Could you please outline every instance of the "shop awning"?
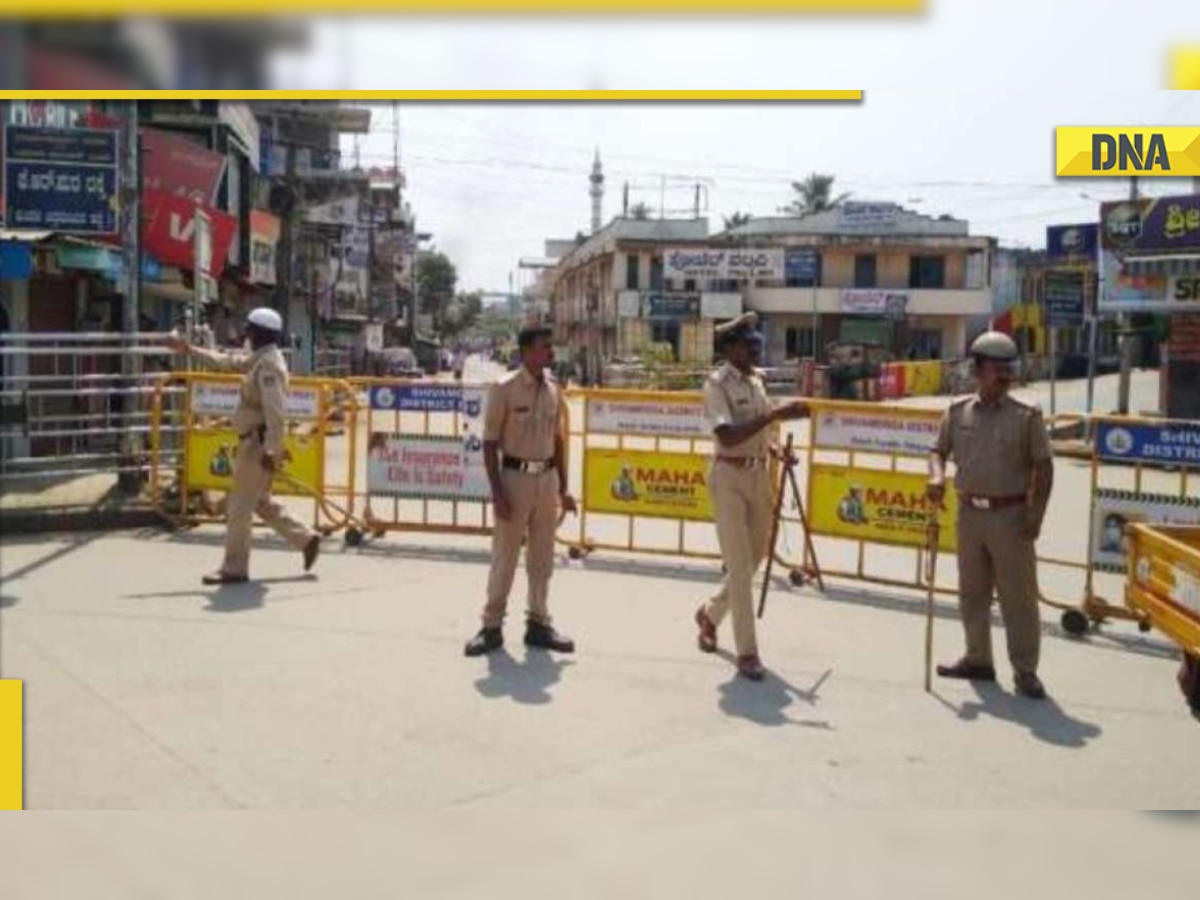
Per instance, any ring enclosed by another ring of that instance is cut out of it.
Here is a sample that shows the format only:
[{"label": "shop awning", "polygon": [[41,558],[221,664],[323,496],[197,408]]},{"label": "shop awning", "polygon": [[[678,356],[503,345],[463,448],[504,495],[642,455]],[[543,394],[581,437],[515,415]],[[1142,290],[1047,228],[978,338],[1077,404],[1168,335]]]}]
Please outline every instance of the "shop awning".
[{"label": "shop awning", "polygon": [[1145,256],[1131,256],[1123,258],[1122,265],[1127,274],[1137,276],[1164,276],[1168,277],[1181,275],[1200,274],[1200,252],[1189,254],[1177,254]]}]

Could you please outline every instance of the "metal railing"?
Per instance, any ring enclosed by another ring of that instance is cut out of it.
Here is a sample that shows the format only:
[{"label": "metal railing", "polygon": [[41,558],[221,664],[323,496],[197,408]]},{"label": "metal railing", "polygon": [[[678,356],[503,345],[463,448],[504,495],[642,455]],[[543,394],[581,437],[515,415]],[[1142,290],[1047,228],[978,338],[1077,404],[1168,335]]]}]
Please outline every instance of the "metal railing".
[{"label": "metal railing", "polygon": [[0,476],[5,480],[88,475],[92,474],[137,475],[147,472],[146,444],[151,427],[151,407],[156,383],[164,372],[172,371],[172,356],[166,346],[168,335],[152,333],[32,333],[0,335],[0,406],[4,410],[0,430]]}]

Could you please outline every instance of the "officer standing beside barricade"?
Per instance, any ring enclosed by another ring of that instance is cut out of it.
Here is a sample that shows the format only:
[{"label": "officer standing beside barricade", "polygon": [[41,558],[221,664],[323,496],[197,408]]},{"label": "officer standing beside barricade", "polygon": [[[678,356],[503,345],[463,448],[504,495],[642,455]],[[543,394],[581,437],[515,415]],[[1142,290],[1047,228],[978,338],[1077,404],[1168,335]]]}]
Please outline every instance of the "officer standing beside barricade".
[{"label": "officer standing beside barricade", "polygon": [[256,513],[303,556],[304,571],[311,570],[318,554],[320,537],[288,514],[282,506],[271,498],[271,481],[281,462],[286,425],[285,404],[288,388],[288,367],[279,346],[284,323],[276,311],[262,306],[249,312],[245,328],[250,354],[246,356],[198,348],[177,336],[170,341],[173,351],[195,357],[222,371],[237,371],[245,373],[233,422],[239,440],[227,510],[227,525],[224,560],[218,572],[203,577],[204,584],[213,585],[247,582],[249,575],[249,560],[253,518]]},{"label": "officer standing beside barricade", "polygon": [[525,540],[528,576],[528,613],[524,642],[528,646],[566,653],[574,652],[574,641],[554,630],[548,608],[548,590],[553,568],[554,541],[560,510],[575,513],[577,504],[568,491],[564,444],[567,436],[567,406],[562,390],[549,371],[554,361],[550,328],[531,327],[523,329],[517,338],[521,365],[490,388],[485,411],[484,456],[495,515],[490,570],[481,630],[465,645],[466,656],[480,656],[503,646],[502,626],[522,544]]},{"label": "officer standing beside barricade", "polygon": [[991,649],[990,610],[994,589],[998,589],[1017,694],[1041,700],[1046,692],[1037,674],[1040,644],[1040,623],[1035,544],[1041,529],[1053,483],[1052,452],[1040,409],[1009,396],[1018,350],[1010,336],[990,331],[977,338],[970,348],[979,393],[954,402],[944,415],[930,461],[929,499],[940,505],[945,493],[945,462],[951,457],[957,466],[955,482],[959,503],[957,527],[960,606],[966,637],[966,654],[959,662],[936,669],[942,677],[992,682],[996,678]]},{"label": "officer standing beside barricade", "polygon": [[700,650],[712,653],[717,649],[717,629],[727,613],[731,613],[738,673],[749,680],[761,681],[765,673],[758,654],[753,606],[753,576],[768,553],[773,510],[769,460],[773,450],[767,428],[778,421],[799,419],[807,415],[808,407],[803,401],[794,401],[773,409],[761,374],[753,367],[761,352],[762,337],[755,329],[756,315],[752,311],[714,329],[727,360],[708,377],[704,389],[705,413],[715,437],[714,457],[708,474],[718,539],[727,573],[718,592],[695,613]]}]

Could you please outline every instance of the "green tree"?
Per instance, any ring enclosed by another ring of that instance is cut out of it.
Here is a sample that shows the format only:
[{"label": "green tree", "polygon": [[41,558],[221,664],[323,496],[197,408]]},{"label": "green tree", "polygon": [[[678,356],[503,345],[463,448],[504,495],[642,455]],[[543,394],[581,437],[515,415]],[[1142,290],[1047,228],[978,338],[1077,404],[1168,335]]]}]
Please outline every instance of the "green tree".
[{"label": "green tree", "polygon": [[419,256],[416,266],[416,278],[420,311],[433,317],[435,329],[440,332],[446,320],[449,307],[454,302],[457,274],[454,265],[446,255],[438,251],[430,251]]},{"label": "green tree", "polygon": [[802,181],[790,183],[794,194],[792,201],[781,210],[790,215],[803,216],[821,212],[835,207],[851,196],[848,192],[831,199],[835,176],[814,172]]},{"label": "green tree", "polygon": [[466,293],[460,293],[447,305],[441,324],[441,333],[448,335],[456,335],[471,329],[475,324],[483,310],[482,292],[475,291]]},{"label": "green tree", "polygon": [[724,228],[728,231],[746,224],[751,221],[752,215],[748,213],[738,211],[730,215],[724,217]]},{"label": "green tree", "polygon": [[650,209],[645,203],[639,202],[630,207],[629,212],[629,217],[636,220],[646,220],[650,218]]}]

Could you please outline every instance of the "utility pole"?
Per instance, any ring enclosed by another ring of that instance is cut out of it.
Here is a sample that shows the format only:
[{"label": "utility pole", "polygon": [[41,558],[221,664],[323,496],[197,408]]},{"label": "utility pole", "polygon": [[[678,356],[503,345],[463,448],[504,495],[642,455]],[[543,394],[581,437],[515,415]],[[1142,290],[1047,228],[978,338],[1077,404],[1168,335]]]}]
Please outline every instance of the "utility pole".
[{"label": "utility pole", "polygon": [[286,147],[285,179],[284,179],[286,200],[282,211],[281,231],[279,249],[276,259],[276,279],[275,306],[285,321],[285,331],[290,324],[289,315],[290,300],[294,292],[295,220],[298,204],[295,172],[296,162],[295,146],[290,142]]},{"label": "utility pole", "polygon": [[[121,356],[122,381],[125,392],[121,397],[120,404],[127,426],[131,425],[130,417],[137,407],[135,389],[141,370],[141,359],[136,350],[140,303],[141,267],[140,238],[140,189],[141,183],[140,150],[137,101],[130,101],[119,136],[121,205],[119,222],[123,268],[122,302],[120,319],[124,350]],[[140,472],[133,468],[138,462],[140,439],[134,428],[128,426],[121,438],[119,487],[130,493],[140,489]]]},{"label": "utility pole", "polygon": [[[1120,369],[1118,391],[1118,415],[1129,415],[1130,399],[1130,390],[1133,355],[1133,336],[1131,332],[1131,321],[1128,314],[1122,313],[1118,320],[1118,326],[1120,337]],[[1130,201],[1134,203],[1138,200],[1138,191],[1137,176],[1132,176],[1130,182]]]}]

